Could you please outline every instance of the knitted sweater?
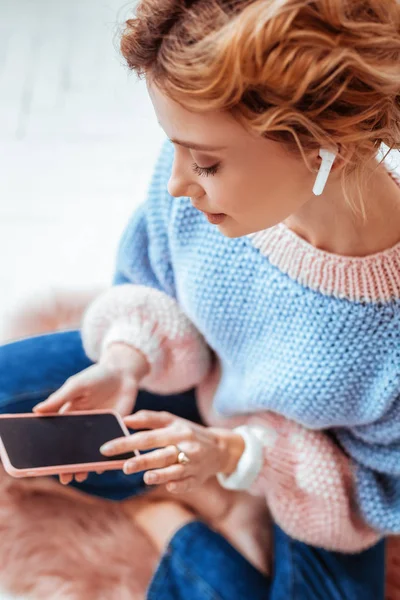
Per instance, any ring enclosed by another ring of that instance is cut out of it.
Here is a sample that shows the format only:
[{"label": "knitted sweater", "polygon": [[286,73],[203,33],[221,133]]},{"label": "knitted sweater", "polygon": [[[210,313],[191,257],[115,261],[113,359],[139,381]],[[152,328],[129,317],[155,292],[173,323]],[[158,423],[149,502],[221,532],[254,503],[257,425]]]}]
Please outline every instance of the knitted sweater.
[{"label": "knitted sweater", "polygon": [[264,443],[264,465],[250,492],[265,495],[272,516],[290,535],[307,543],[345,551],[357,551],[375,542],[382,534],[400,531],[400,245],[367,257],[343,257],[316,249],[282,224],[240,239],[227,239],[196,210],[185,196],[174,200],[166,191],[173,158],[173,146],[166,143],[159,158],[146,203],[132,216],[120,243],[114,285],[90,305],[82,322],[82,335],[86,353],[95,362],[108,344],[122,340],[143,351],[152,367],[142,386],[165,394],[198,386],[200,405],[209,423],[228,426],[246,423]]}]

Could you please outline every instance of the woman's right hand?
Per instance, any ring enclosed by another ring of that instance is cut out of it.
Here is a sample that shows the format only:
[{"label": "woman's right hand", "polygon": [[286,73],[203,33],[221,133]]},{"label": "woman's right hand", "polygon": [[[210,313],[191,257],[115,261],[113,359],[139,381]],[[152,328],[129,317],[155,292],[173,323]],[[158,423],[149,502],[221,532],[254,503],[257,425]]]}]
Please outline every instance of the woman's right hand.
[{"label": "woman's right hand", "polygon": [[[110,346],[97,364],[93,365],[68,379],[63,385],[43,402],[35,406],[32,410],[37,414],[44,414],[58,412],[63,413],[75,411],[81,411],[110,408],[119,412],[123,417],[132,414],[137,396],[139,382],[148,371],[148,363],[142,354],[130,346],[120,343],[115,343]],[[67,484],[75,477],[71,474],[60,475],[60,482]],[[77,481],[82,481],[87,478],[87,473],[80,473],[76,475]]]}]

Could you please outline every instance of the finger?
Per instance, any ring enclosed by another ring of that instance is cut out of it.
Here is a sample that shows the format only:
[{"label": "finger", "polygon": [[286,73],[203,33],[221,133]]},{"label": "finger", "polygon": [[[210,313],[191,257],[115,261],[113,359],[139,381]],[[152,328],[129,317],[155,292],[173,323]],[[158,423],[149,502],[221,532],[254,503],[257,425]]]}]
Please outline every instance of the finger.
[{"label": "finger", "polygon": [[165,411],[140,410],[132,415],[127,416],[124,421],[127,426],[134,429],[144,428],[153,429],[165,427],[177,419],[178,418],[174,415]]},{"label": "finger", "polygon": [[177,461],[177,456],[178,452],[176,446],[168,446],[168,447],[156,450],[146,454],[139,455],[139,456],[128,460],[124,463],[123,470],[125,474],[130,474],[137,472],[146,471],[152,469],[163,468],[175,464]]},{"label": "finger", "polygon": [[52,394],[43,402],[36,405],[33,409],[34,412],[38,412],[42,413],[49,412],[57,412],[66,402],[73,401],[71,397],[73,394],[75,398],[78,394],[78,390],[76,385],[71,384],[67,382],[58,390]]},{"label": "finger", "polygon": [[72,404],[71,402],[66,402],[59,410],[59,414],[64,414],[68,412],[71,408]]},{"label": "finger", "polygon": [[194,477],[188,477],[179,481],[167,483],[166,487],[167,491],[174,494],[184,493],[189,491],[196,487],[196,481]]},{"label": "finger", "polygon": [[96,471],[96,474],[100,475],[104,473],[104,471]]},{"label": "finger", "polygon": [[162,469],[149,471],[144,474],[144,480],[146,484],[153,485],[159,485],[168,483],[172,481],[176,481],[187,477],[187,468],[183,465],[177,464]]},{"label": "finger", "polygon": [[101,453],[106,456],[110,456],[135,450],[145,450],[163,447],[178,444],[188,439],[190,435],[190,430],[186,431],[180,431],[166,428],[151,431],[139,432],[126,437],[118,438],[103,445],[100,449]]},{"label": "finger", "polygon": [[70,483],[73,479],[73,474],[60,474],[59,476],[60,482],[64,485],[66,485]]},{"label": "finger", "polygon": [[74,476],[76,481],[80,483],[86,480],[88,476],[88,473],[86,472],[82,473],[78,473]]}]

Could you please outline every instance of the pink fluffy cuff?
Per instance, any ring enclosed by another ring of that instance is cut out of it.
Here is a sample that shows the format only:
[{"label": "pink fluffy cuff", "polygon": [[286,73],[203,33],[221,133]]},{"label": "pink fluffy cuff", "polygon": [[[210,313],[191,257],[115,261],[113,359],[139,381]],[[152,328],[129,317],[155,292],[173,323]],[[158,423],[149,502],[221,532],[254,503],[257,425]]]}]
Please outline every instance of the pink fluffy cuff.
[{"label": "pink fluffy cuff", "polygon": [[131,345],[145,355],[151,367],[150,373],[141,381],[142,387],[158,393],[167,394],[187,390],[195,386],[204,379],[211,365],[211,356],[205,340],[173,299],[161,291],[148,287],[130,284],[126,284],[108,289],[91,303],[84,315],[81,330],[83,344],[86,354],[93,362],[97,362],[105,348],[115,342],[123,342]]}]

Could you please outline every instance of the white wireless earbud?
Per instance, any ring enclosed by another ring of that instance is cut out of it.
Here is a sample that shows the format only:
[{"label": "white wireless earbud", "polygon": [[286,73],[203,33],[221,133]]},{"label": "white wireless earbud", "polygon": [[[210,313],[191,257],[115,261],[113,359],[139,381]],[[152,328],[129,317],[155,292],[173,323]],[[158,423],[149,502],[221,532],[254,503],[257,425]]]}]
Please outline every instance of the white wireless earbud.
[{"label": "white wireless earbud", "polygon": [[332,167],[337,155],[336,151],[334,152],[326,149],[320,148],[319,155],[322,160],[316,179],[313,189],[314,195],[321,195],[324,190],[326,184]]}]

